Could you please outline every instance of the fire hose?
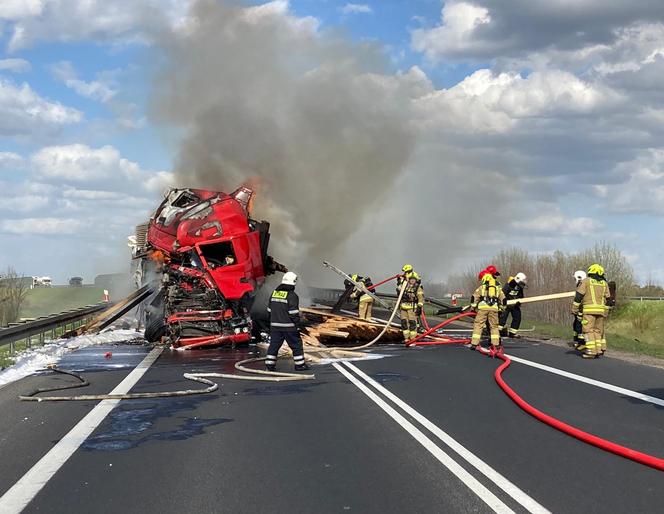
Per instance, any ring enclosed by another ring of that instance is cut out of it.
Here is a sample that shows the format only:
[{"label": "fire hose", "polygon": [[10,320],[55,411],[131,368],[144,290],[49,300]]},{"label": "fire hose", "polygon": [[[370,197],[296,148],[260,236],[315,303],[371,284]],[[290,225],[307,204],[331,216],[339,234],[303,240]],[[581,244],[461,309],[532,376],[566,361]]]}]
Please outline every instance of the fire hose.
[{"label": "fire hose", "polygon": [[[501,351],[489,353],[478,345],[478,351],[484,355],[498,358],[504,362],[494,371],[494,377],[498,385],[505,393],[513,401],[523,410],[540,421],[554,428],[583,442],[603,450],[664,472],[664,459],[659,458],[612,442],[574,427],[539,410],[527,402],[512,389],[502,377],[503,372],[511,365],[511,359]],[[463,344],[469,340],[453,339],[434,341],[421,341],[426,337],[448,324],[465,316],[474,316],[476,312],[468,311],[446,320],[406,343],[406,347],[415,346],[422,346],[448,344]]]},{"label": "fire hose", "polygon": [[[332,351],[336,350],[355,351],[365,349],[371,347],[381,339],[391,325],[394,318],[398,310],[407,285],[407,281],[404,281],[401,287],[396,303],[388,320],[380,333],[371,341],[362,345],[354,347],[324,347],[320,348],[320,351]],[[319,347],[313,347],[309,350],[311,351],[315,348]]]},{"label": "fire hose", "polygon": [[251,358],[237,362],[234,367],[239,371],[260,376],[218,373],[184,373],[183,377],[188,380],[203,383],[209,387],[201,389],[190,389],[169,391],[115,394],[82,395],[72,396],[50,396],[40,397],[36,395],[43,393],[89,386],[91,384],[79,374],[52,367],[47,369],[51,371],[76,378],[78,383],[47,388],[39,388],[25,395],[18,396],[20,401],[94,401],[115,399],[122,400],[175,397],[187,396],[211,393],[218,389],[220,385],[208,379],[212,377],[239,380],[248,380],[278,382],[298,380],[310,380],[316,377],[312,374],[303,374],[279,372],[272,372],[250,368],[245,365],[250,363],[264,361],[266,358]]}]

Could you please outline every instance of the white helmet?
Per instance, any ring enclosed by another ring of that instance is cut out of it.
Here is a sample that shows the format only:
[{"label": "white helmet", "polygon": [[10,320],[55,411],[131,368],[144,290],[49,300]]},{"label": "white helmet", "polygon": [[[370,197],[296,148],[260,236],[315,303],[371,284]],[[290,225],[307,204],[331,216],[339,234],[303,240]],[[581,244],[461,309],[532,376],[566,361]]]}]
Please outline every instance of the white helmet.
[{"label": "white helmet", "polygon": [[518,272],[514,278],[515,281],[520,284],[525,284],[527,280],[527,278],[525,274],[521,272]]},{"label": "white helmet", "polygon": [[298,277],[295,273],[289,271],[284,274],[282,278],[282,284],[287,285],[295,285]]},{"label": "white helmet", "polygon": [[587,276],[586,272],[582,270],[575,271],[573,275],[577,282],[581,282],[583,280],[587,278]]}]

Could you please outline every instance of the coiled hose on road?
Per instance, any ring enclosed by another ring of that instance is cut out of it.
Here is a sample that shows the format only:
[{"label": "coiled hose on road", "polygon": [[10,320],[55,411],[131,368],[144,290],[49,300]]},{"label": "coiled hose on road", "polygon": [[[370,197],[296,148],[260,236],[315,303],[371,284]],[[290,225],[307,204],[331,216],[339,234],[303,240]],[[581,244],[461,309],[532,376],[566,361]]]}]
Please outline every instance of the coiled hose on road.
[{"label": "coiled hose on road", "polygon": [[196,395],[211,393],[219,389],[219,385],[208,378],[216,378],[277,382],[315,379],[315,375],[278,372],[272,372],[250,368],[245,366],[247,364],[264,361],[266,358],[253,358],[240,361],[235,364],[235,369],[242,372],[258,375],[259,376],[218,373],[184,373],[183,377],[188,380],[198,382],[209,386],[202,389],[190,389],[170,391],[136,393],[114,394],[80,395],[72,396],[45,396],[41,397],[36,395],[43,393],[85,387],[91,384],[80,375],[53,367],[48,370],[76,378],[79,382],[74,384],[37,389],[25,395],[18,396],[21,401],[95,401],[115,399],[123,400],[176,397]]}]

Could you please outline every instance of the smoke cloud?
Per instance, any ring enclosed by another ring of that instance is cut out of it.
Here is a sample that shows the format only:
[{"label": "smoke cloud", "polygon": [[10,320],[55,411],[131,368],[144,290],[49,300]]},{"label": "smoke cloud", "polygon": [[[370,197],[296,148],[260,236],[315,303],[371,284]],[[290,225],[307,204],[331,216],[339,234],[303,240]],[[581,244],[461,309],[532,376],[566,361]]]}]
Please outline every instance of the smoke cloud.
[{"label": "smoke cloud", "polygon": [[409,123],[411,116],[410,95],[418,86],[418,76],[386,74],[386,60],[377,47],[353,44],[334,34],[321,32],[313,18],[296,18],[288,12],[288,2],[277,1],[255,7],[245,7],[226,2],[200,1],[193,6],[189,22],[182,32],[169,34],[160,41],[168,59],[157,81],[156,117],[185,130],[175,169],[179,185],[231,190],[247,181],[258,190],[254,216],[268,219],[273,225],[272,253],[287,264],[302,267],[305,259],[318,267],[322,258],[331,258],[356,230],[364,216],[381,202],[407,164],[414,148],[415,137]]}]

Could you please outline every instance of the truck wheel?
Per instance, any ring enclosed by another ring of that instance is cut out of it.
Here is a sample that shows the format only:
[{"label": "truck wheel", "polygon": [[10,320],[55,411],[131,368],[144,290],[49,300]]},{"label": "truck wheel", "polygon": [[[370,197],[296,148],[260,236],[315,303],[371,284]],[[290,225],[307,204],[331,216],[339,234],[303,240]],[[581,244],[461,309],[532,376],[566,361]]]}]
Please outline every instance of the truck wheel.
[{"label": "truck wheel", "polygon": [[144,333],[144,338],[149,342],[160,342],[162,337],[167,335],[168,331],[168,327],[165,323],[163,318],[157,317],[153,317],[147,321]]}]

